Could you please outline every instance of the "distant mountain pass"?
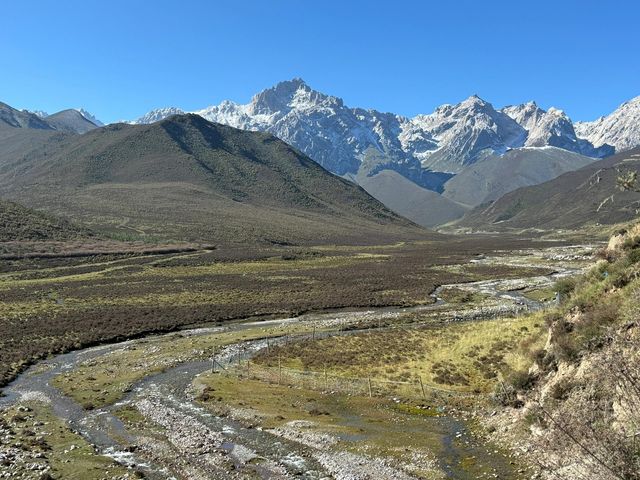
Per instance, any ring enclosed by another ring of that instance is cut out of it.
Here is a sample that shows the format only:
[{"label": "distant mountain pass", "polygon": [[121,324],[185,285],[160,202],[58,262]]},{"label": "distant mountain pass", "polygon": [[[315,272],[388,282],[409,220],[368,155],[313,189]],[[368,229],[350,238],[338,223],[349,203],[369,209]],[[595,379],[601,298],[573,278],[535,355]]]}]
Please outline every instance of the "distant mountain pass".
[{"label": "distant mountain pass", "polygon": [[433,191],[422,188],[393,170],[384,170],[372,176],[363,175],[358,177],[358,182],[366,191],[386,205],[390,209],[420,225],[427,227],[433,227],[444,224],[459,218],[466,212],[467,208]]}]

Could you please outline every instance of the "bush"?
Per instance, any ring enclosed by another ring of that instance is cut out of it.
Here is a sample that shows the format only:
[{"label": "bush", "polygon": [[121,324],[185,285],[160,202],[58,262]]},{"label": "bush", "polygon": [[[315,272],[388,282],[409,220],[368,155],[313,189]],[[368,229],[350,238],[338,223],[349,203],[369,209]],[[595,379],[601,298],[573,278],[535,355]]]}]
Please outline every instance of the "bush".
[{"label": "bush", "polygon": [[636,236],[634,237],[630,237],[625,240],[622,246],[624,250],[631,250],[640,247],[640,236]]},{"label": "bush", "polygon": [[617,322],[619,315],[619,306],[613,302],[607,302],[594,305],[593,307],[585,312],[580,320],[576,325],[575,330],[576,340],[579,346],[584,349],[593,350],[601,347],[604,343],[604,338],[608,331],[610,326]]},{"label": "bush", "polygon": [[554,337],[554,348],[553,352],[554,356],[557,360],[568,361],[575,361],[580,355],[580,349],[575,340],[569,333],[563,331]]},{"label": "bush", "polygon": [[563,319],[562,313],[557,310],[552,310],[544,313],[543,318],[546,326],[549,328]]},{"label": "bush", "polygon": [[569,296],[573,293],[576,287],[577,283],[576,279],[572,277],[564,277],[566,278],[561,278],[556,281],[555,286],[555,291],[559,293],[561,298]]},{"label": "bush", "polygon": [[519,408],[523,406],[523,402],[517,398],[517,393],[515,388],[511,385],[503,382],[499,382],[496,386],[492,395],[493,400],[499,404],[503,406],[510,406],[515,408]]},{"label": "bush", "polygon": [[513,386],[516,391],[520,391],[529,389],[533,384],[535,380],[535,377],[527,371],[514,371],[508,376],[507,381],[508,383]]},{"label": "bush", "polygon": [[556,400],[566,400],[573,389],[575,385],[570,379],[566,378],[562,378],[551,387],[549,393],[551,397]]},{"label": "bush", "polygon": [[633,264],[640,262],[640,249],[636,248],[636,249],[631,250],[628,255],[628,259],[630,263],[635,263]]}]

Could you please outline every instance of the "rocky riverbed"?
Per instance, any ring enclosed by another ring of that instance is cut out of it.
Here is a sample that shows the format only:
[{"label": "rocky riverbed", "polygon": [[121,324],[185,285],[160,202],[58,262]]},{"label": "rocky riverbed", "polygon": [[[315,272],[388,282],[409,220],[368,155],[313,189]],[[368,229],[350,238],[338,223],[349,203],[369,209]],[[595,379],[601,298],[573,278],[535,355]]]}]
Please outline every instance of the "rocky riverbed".
[{"label": "rocky riverbed", "polygon": [[[310,431],[307,424],[293,423],[274,429],[255,428],[238,410],[227,416],[213,414],[195,403],[191,383],[196,376],[211,368],[211,363],[199,353],[176,357],[130,387],[117,404],[91,410],[86,409],[51,385],[52,379],[89,362],[98,362],[114,352],[135,348],[156,348],[145,344],[142,339],[68,353],[45,361],[28,370],[5,390],[5,397],[0,399],[3,420],[0,424],[0,476],[7,478],[52,478],[52,466],[45,448],[36,446],[53,433],[42,420],[42,414],[31,413],[31,404],[42,405],[79,440],[62,449],[59,461],[72,460],[80,449],[85,457],[106,455],[116,462],[104,464],[105,474],[99,478],[122,479],[140,475],[150,478],[301,478],[317,479],[414,478],[413,472],[440,469],[443,475],[450,475],[438,460],[424,455],[414,455],[412,464],[404,464],[340,449],[338,437]],[[519,279],[485,281],[447,286],[481,293],[491,299],[488,305],[478,308],[444,309],[442,301],[413,310],[431,310],[452,320],[469,320],[509,314],[522,309],[538,308],[540,304],[521,295],[525,289],[550,286],[557,277],[576,273],[587,265],[591,249],[583,247],[557,247],[549,251],[523,252],[502,257],[478,258],[476,262],[549,267],[555,269],[552,275]],[[223,328],[205,328],[182,332],[184,336],[216,336],[234,329],[250,331],[257,328],[307,325],[319,330],[341,329],[350,325],[370,324],[380,319],[391,320],[413,309],[380,308],[362,311],[320,313],[265,322],[247,322]],[[240,356],[248,356],[266,346],[264,339],[233,343],[218,352],[217,359],[221,363]],[[451,422],[451,431],[442,433],[452,449],[464,449],[464,445],[456,440],[464,426],[457,422]],[[137,416],[134,422],[124,423],[117,414],[124,408],[133,408]],[[17,438],[25,439],[25,425],[29,426],[26,437],[32,438],[36,445],[26,445]],[[149,350],[148,364],[155,362],[153,350]],[[453,453],[452,458],[462,458],[466,453]],[[150,368],[143,361],[139,368]],[[140,428],[130,429],[137,421]]]}]

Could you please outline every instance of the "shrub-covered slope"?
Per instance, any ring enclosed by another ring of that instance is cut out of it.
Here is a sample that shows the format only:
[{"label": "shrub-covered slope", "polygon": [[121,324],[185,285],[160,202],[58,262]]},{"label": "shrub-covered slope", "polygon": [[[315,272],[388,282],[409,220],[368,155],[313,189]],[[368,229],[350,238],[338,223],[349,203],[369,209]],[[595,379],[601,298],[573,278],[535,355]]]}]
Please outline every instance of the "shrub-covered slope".
[{"label": "shrub-covered slope", "polygon": [[224,243],[242,243],[260,241],[279,243],[333,243],[367,241],[385,242],[426,235],[417,226],[393,213],[359,187],[328,172],[303,154],[269,134],[246,131],[211,123],[196,115],[181,115],[150,125],[110,125],[79,136],[60,137],[22,155],[16,154],[0,159],[0,188],[4,196],[29,206],[42,205],[52,211],[103,229],[120,230],[169,238]]},{"label": "shrub-covered slope", "polygon": [[617,187],[616,181],[621,172],[640,170],[640,147],[594,163],[575,171],[566,173],[553,180],[534,186],[524,187],[506,194],[494,202],[477,207],[470,212],[457,225],[480,230],[503,230],[528,228],[549,229],[572,229],[595,224],[603,224],[607,225],[632,221],[636,216],[640,207],[640,193],[629,191],[620,191]]},{"label": "shrub-covered slope", "polygon": [[501,414],[489,421],[505,433],[510,443],[520,446],[540,466],[543,478],[606,480],[640,480],[640,224],[613,237],[607,247],[601,250],[599,263],[583,277],[559,281],[557,288],[561,296],[561,305],[545,314],[549,337],[544,348],[531,351],[532,367],[527,371],[514,373],[507,384],[499,385],[496,396],[506,407]]},{"label": "shrub-covered slope", "polygon": [[87,230],[78,227],[63,219],[61,219],[27,208],[15,203],[0,200],[0,242],[15,241],[65,240],[88,235]]}]

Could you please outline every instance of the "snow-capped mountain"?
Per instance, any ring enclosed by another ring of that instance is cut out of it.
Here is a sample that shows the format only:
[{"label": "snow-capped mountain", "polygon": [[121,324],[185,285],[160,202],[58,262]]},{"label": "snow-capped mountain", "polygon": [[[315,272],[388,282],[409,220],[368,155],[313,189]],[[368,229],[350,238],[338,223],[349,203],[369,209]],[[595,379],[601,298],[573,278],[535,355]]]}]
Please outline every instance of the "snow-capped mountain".
[{"label": "snow-capped mountain", "polygon": [[591,157],[602,157],[614,154],[614,149],[606,144],[596,148],[589,142],[577,137],[573,124],[569,118],[562,110],[552,107],[546,111],[540,108],[535,102],[532,101],[524,104],[506,107],[500,110],[514,120],[528,132],[524,147],[536,147],[553,146]]},{"label": "snow-capped mountain", "polygon": [[37,116],[41,118],[46,118],[49,114],[46,112],[42,110],[37,110],[31,111],[25,110],[29,113],[35,114]]},{"label": "snow-capped mountain", "polygon": [[[491,104],[474,95],[456,105],[443,105],[428,115],[419,115],[405,123],[405,128],[400,137],[404,149],[420,159],[423,166],[438,170],[456,172],[478,160],[482,155],[489,152],[502,154],[509,149],[523,146],[527,132],[511,118],[503,113],[495,110]],[[421,148],[422,142],[415,143],[416,134],[420,140],[427,134],[438,147],[434,149]]]},{"label": "snow-capped mountain", "polygon": [[143,116],[129,123],[136,124],[148,124],[157,122],[162,120],[172,115],[180,114],[184,114],[185,112],[179,108],[173,107],[166,108],[161,108],[153,110],[149,112]]},{"label": "snow-capped mountain", "polygon": [[[94,115],[82,108],[77,109],[73,109],[65,110],[63,111],[69,111],[74,110],[87,120],[95,125],[99,127],[104,126],[104,123],[97,119]],[[34,114],[40,118],[45,119],[60,112],[51,115],[45,111],[41,110],[32,110],[34,111],[25,110],[26,112]]]},{"label": "snow-capped mountain", "polygon": [[82,108],[78,109],[76,109],[83,117],[99,127],[104,126],[104,123],[97,119],[94,115]]},{"label": "snow-capped mountain", "polygon": [[395,115],[346,107],[340,98],[313,91],[301,78],[280,83],[255,95],[249,104],[241,105],[229,101],[195,112],[208,120],[250,130],[264,130],[297,147],[327,169],[339,175],[356,174],[367,152],[370,148],[389,156],[398,163],[412,162],[419,170],[419,164],[402,150],[398,137],[404,119]]},{"label": "snow-capped mountain", "polygon": [[[339,98],[315,91],[299,78],[278,84],[257,94],[246,105],[229,101],[194,112],[209,120],[248,130],[263,130],[275,135],[298,148],[329,170],[337,174],[353,177],[364,167],[372,174],[383,169],[393,169],[423,186],[437,190],[447,178],[490,154],[503,154],[510,149],[526,146],[555,146],[594,157],[599,157],[612,152],[593,149],[589,143],[576,139],[569,119],[558,110],[528,112],[524,105],[503,111],[497,110],[489,103],[474,95],[456,105],[443,105],[430,114],[408,118],[395,114],[349,107]],[[132,123],[151,123],[177,113],[184,113],[181,109],[171,107],[152,111]]]},{"label": "snow-capped mountain", "polygon": [[575,125],[576,132],[580,138],[586,139],[594,145],[599,146],[605,144],[613,145],[617,151],[624,151],[640,145],[640,95],[624,103],[613,112],[594,121],[590,122],[577,122]]}]

